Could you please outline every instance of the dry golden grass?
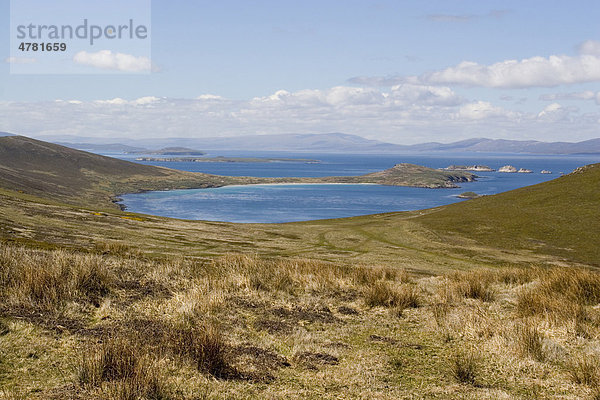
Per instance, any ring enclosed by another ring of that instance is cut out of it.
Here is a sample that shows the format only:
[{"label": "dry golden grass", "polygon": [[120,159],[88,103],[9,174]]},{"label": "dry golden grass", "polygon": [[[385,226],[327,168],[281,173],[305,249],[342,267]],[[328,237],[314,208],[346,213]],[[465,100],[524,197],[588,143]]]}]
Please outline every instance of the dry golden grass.
[{"label": "dry golden grass", "polygon": [[[227,255],[210,259],[171,258],[167,260],[148,260],[129,254],[122,256],[116,251],[87,255],[63,251],[37,251],[3,245],[0,251],[0,380],[8,389],[0,392],[0,399],[21,398],[191,399],[198,398],[495,398],[585,398],[600,388],[600,356],[599,277],[594,271],[567,268],[495,269],[455,272],[433,277],[411,277],[403,270],[377,266],[339,264],[301,259],[267,259],[252,255]],[[54,365],[72,366],[57,372]],[[26,368],[31,379],[20,372]]]},{"label": "dry golden grass", "polygon": [[106,260],[98,256],[74,254],[63,251],[46,252],[26,250],[22,248],[3,246],[0,249],[0,293],[3,302],[12,305],[25,305],[49,309],[59,307],[68,301],[79,299],[95,302],[108,293],[112,279]]},{"label": "dry golden grass", "polygon": [[576,316],[581,317],[582,307],[598,304],[600,300],[600,276],[594,272],[579,268],[554,268],[552,269],[539,271],[538,280],[530,287],[524,288],[519,294],[517,300],[517,307],[520,314],[524,316],[547,314],[560,319],[570,319]]},{"label": "dry golden grass", "polygon": [[478,361],[472,350],[459,350],[452,356],[451,363],[451,367],[452,375],[457,382],[474,385],[476,382],[477,376],[479,373]]},{"label": "dry golden grass", "polygon": [[515,336],[517,340],[518,347],[521,353],[525,356],[530,356],[534,359],[541,362],[544,361],[545,357],[543,347],[543,336],[539,329],[532,320],[527,319],[521,322],[516,328]]},{"label": "dry golden grass", "polygon": [[600,359],[596,356],[591,356],[587,354],[582,354],[576,359],[571,361],[570,366],[570,376],[574,383],[588,386],[599,390],[600,382]]},{"label": "dry golden grass", "polygon": [[98,346],[93,347],[83,357],[78,368],[78,379],[80,384],[91,392],[96,389],[100,392],[102,397],[111,400],[150,399],[168,399],[172,398],[161,377],[159,368],[150,354],[134,342],[119,337],[110,339]]}]

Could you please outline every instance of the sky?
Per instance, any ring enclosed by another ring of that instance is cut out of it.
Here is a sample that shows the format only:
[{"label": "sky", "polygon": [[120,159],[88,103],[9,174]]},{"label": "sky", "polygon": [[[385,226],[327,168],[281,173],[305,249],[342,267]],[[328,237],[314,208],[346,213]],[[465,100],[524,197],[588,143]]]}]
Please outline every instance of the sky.
[{"label": "sky", "polygon": [[[36,137],[66,135],[119,138],[206,137],[260,134],[341,132],[399,144],[412,144],[430,141],[449,142],[475,137],[521,140],[578,141],[600,137],[600,1],[579,1],[361,0],[279,1],[105,0],[12,0],[0,1],[0,130]],[[69,52],[44,54],[18,51],[14,25],[21,20],[39,24],[79,23],[85,18],[104,26],[116,19],[142,21],[149,29],[145,40],[100,40],[91,47],[82,41],[67,41]]]}]

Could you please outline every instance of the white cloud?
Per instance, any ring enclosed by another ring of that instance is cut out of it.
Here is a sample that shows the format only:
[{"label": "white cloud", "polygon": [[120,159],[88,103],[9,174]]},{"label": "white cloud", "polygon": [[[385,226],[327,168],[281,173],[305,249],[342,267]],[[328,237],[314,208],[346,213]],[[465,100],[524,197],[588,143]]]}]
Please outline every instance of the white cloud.
[{"label": "white cloud", "polygon": [[217,101],[226,100],[221,96],[210,94],[203,94],[195,98],[199,100],[213,101]]},{"label": "white cloud", "polygon": [[476,102],[469,103],[460,107],[457,115],[463,118],[473,120],[480,120],[499,117],[510,117],[514,115],[514,114],[500,107],[494,106],[491,103],[483,101],[478,101]]},{"label": "white cloud", "polygon": [[133,104],[142,105],[146,105],[158,102],[161,100],[160,98],[152,96],[145,96],[147,97],[142,97],[137,99],[133,101]]},{"label": "white cloud", "polygon": [[90,66],[97,68],[127,72],[150,72],[152,67],[150,59],[146,57],[137,57],[129,54],[119,53],[114,53],[109,50],[101,50],[94,53],[90,53],[85,51],[81,51],[75,54],[73,58],[73,61],[78,64]]},{"label": "white cloud", "polygon": [[391,98],[395,100],[397,104],[402,104],[406,105],[411,104],[433,105],[446,106],[453,106],[458,105],[464,102],[464,100],[448,87],[433,86],[425,85],[418,85],[406,83],[400,85],[392,86],[390,94]]},{"label": "white cloud", "polygon": [[567,100],[595,100],[596,104],[600,105],[600,92],[595,92],[588,90],[587,91],[566,93],[558,93],[544,94],[539,96],[540,100],[548,101]]},{"label": "white cloud", "polygon": [[5,58],[5,63],[14,64],[32,64],[37,62],[37,58],[25,57],[16,57],[13,56]]},{"label": "white cloud", "polygon": [[475,86],[499,88],[551,87],[566,84],[600,81],[600,57],[587,54],[574,57],[562,55],[558,56],[554,55],[547,58],[541,57],[536,57],[520,60],[508,60],[489,65],[483,65],[473,62],[465,61],[455,66],[423,75],[419,78],[424,82],[432,84]]},{"label": "white cloud", "polygon": [[202,95],[195,99],[178,99],[149,96],[132,99],[117,98],[92,101],[77,100],[42,102],[0,102],[0,127],[6,131],[15,131],[34,136],[49,135],[73,135],[113,137],[198,137],[290,133],[342,132],[398,143],[413,143],[425,141],[450,141],[483,136],[495,138],[551,140],[581,140],[597,137],[600,113],[581,114],[578,110],[554,104],[535,112],[522,112],[510,110],[488,101],[465,101],[450,88],[424,85],[401,84],[384,91],[371,88],[337,87],[322,90],[278,91],[270,95],[247,100],[234,100],[212,95]]},{"label": "white cloud", "polygon": [[539,118],[543,120],[555,122],[564,119],[569,116],[569,110],[565,108],[559,103],[552,103],[544,108],[538,115],[538,119]]},{"label": "white cloud", "polygon": [[107,100],[99,100],[95,101],[96,103],[101,104],[121,105],[129,104],[128,103],[128,101],[124,99],[120,98],[116,97],[118,98],[115,98]]},{"label": "white cloud", "polygon": [[332,107],[339,108],[364,106],[371,107],[379,106],[384,107],[421,106],[427,105],[450,106],[459,104],[464,101],[448,87],[407,84],[395,85],[386,92],[371,88],[360,88],[340,86],[324,90],[303,90],[293,93],[283,90],[278,91],[269,96],[253,98],[251,102],[252,105],[261,105],[299,107]]},{"label": "white cloud", "polygon": [[[579,54],[574,56],[562,55],[551,55],[547,57],[537,56],[519,60],[505,60],[489,65],[481,64],[471,61],[464,61],[454,66],[416,76],[359,76],[348,79],[349,83],[373,87],[389,87],[402,84],[437,85],[458,85],[468,87],[481,87],[511,89],[539,87],[552,87],[563,85],[593,82],[600,82],[600,41],[587,40],[579,46]],[[466,18],[465,16],[443,16],[447,17]]]},{"label": "white cloud", "polygon": [[585,54],[589,55],[600,56],[600,41],[588,40],[579,45],[579,50],[580,54]]}]

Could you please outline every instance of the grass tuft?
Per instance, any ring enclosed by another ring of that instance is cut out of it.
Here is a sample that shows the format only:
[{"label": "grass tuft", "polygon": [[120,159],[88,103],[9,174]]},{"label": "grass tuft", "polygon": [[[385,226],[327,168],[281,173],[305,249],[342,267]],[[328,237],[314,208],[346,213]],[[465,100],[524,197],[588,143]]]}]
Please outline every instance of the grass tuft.
[{"label": "grass tuft", "polygon": [[593,388],[600,389],[600,360],[596,357],[586,355],[582,355],[571,362],[569,370],[569,376],[574,383],[588,386]]},{"label": "grass tuft", "polygon": [[451,359],[451,369],[453,378],[460,383],[475,385],[479,368],[478,361],[472,351],[461,350],[456,352]]},{"label": "grass tuft", "polygon": [[529,320],[525,320],[522,324],[517,327],[516,332],[516,336],[519,349],[524,356],[529,356],[542,363],[545,359],[545,356],[543,346],[544,337],[540,332],[537,326],[534,325],[533,321]]},{"label": "grass tuft", "polygon": [[106,398],[113,400],[146,399],[168,399],[172,398],[166,385],[161,378],[159,368],[146,351],[129,340],[120,337],[110,339],[88,352],[80,362],[78,370],[79,384],[88,389],[98,388],[105,394]]}]

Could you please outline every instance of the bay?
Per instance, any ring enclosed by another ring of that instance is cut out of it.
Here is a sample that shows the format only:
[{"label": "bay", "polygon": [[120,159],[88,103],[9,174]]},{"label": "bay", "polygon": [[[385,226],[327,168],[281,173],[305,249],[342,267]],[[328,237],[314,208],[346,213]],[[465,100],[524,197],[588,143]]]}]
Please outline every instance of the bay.
[{"label": "bay", "polygon": [[[457,189],[433,189],[354,184],[342,185],[253,185],[216,188],[149,192],[122,195],[123,203],[129,211],[183,219],[254,223],[276,223],[347,217],[387,212],[424,209],[462,201],[457,195],[466,191],[472,191],[482,195],[489,195],[539,183],[556,178],[586,164],[600,162],[600,155],[539,155],[474,153],[460,154],[329,154],[274,152],[239,152],[229,151],[210,154],[206,156],[293,158],[308,158],[322,160],[318,164],[296,162],[244,163],[202,162],[139,162],[145,164],[162,166],[189,171],[235,176],[284,177],[307,177],[359,175],[386,169],[404,161],[437,169],[451,165],[486,165],[496,170],[506,164],[533,170],[531,174],[519,173],[477,172],[477,182],[461,183]],[[133,160],[141,155],[109,154],[114,157]],[[552,174],[540,174],[543,169],[552,171]]]}]

